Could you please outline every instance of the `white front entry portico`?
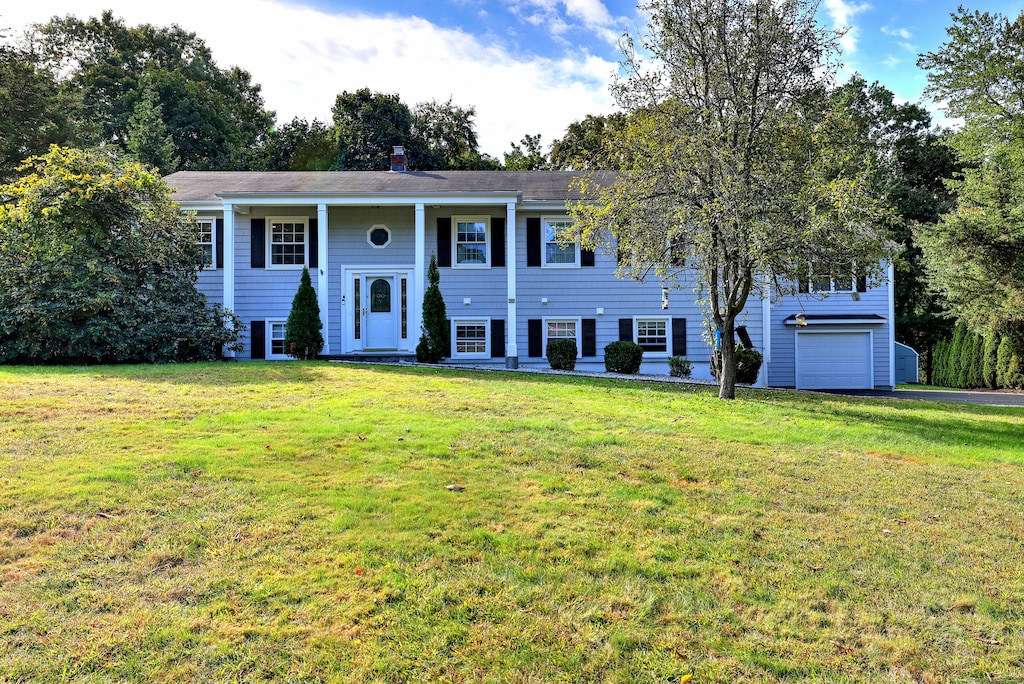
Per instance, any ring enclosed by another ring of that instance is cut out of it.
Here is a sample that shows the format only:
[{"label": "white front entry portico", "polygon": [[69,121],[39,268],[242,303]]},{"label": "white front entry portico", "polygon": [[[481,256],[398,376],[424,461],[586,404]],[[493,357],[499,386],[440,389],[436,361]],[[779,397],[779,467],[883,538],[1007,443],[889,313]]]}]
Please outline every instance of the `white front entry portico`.
[{"label": "white front entry portico", "polygon": [[345,290],[342,298],[343,338],[343,351],[347,353],[366,351],[412,351],[415,346],[410,329],[410,299],[414,269],[410,266],[384,267],[374,266],[344,268],[342,273]]}]

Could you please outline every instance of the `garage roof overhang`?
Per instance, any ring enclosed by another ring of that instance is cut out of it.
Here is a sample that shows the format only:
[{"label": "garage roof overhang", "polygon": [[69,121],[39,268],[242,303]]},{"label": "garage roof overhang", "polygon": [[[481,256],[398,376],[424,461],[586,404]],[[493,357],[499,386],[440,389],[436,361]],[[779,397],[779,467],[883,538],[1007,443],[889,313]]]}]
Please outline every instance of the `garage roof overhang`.
[{"label": "garage roof overhang", "polygon": [[845,325],[855,324],[866,325],[883,325],[886,321],[885,317],[875,314],[795,314],[784,319],[783,323],[790,326]]}]

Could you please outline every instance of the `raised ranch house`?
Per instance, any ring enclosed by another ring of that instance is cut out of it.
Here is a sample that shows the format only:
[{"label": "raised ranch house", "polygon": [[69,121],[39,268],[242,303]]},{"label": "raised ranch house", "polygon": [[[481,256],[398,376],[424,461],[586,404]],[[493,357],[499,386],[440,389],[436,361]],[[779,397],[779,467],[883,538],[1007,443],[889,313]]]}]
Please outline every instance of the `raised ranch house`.
[{"label": "raised ranch house", "polygon": [[[591,252],[555,241],[555,232],[565,221],[573,172],[442,171],[405,173],[402,156],[392,156],[393,172],[178,172],[166,178],[182,208],[195,211],[209,265],[200,275],[199,288],[212,300],[234,311],[248,325],[242,359],[282,359],[285,325],[303,266],[308,266],[317,293],[324,329],[325,357],[412,356],[420,335],[421,307],[430,255],[436,252],[451,329],[451,362],[547,367],[544,351],[549,338],[574,338],[580,355],[577,368],[603,370],[604,345],[619,339],[633,340],[645,348],[643,372],[666,373],[669,355],[686,355],[694,364],[694,377],[709,379],[709,347],[703,337],[702,316],[691,281],[665,292],[660,283],[617,279],[615,253]],[[764,359],[758,385],[805,388],[892,388],[895,376],[892,268],[886,285],[868,290],[862,280],[817,279],[808,295],[775,302],[753,299],[739,321]]]}]

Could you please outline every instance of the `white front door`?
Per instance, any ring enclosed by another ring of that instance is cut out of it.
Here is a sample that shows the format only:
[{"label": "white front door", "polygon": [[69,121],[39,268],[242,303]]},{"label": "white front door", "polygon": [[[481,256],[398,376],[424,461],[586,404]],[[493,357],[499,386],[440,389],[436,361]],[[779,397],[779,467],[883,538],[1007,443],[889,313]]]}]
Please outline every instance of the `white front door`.
[{"label": "white front door", "polygon": [[397,328],[395,278],[390,276],[365,276],[362,281],[365,300],[364,307],[366,318],[366,334],[363,348],[369,350],[390,350],[397,349]]}]

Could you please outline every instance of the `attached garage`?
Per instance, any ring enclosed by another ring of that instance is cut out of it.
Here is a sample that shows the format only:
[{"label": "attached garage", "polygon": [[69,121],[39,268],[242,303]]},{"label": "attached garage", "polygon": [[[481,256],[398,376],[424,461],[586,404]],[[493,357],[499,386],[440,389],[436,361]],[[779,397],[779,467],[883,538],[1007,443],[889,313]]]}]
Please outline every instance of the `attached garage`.
[{"label": "attached garage", "polygon": [[870,389],[874,387],[873,376],[872,331],[868,330],[800,330],[796,332],[796,389]]}]

